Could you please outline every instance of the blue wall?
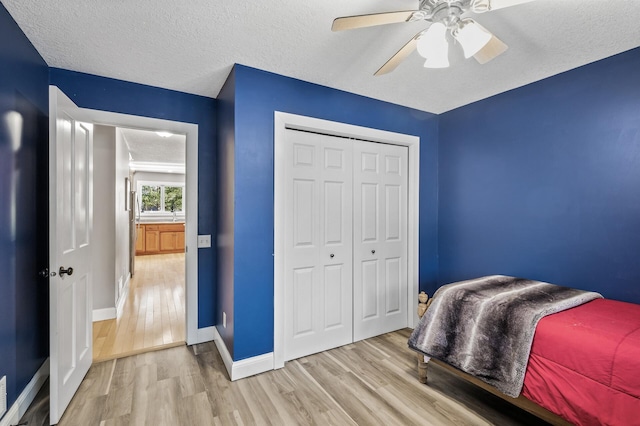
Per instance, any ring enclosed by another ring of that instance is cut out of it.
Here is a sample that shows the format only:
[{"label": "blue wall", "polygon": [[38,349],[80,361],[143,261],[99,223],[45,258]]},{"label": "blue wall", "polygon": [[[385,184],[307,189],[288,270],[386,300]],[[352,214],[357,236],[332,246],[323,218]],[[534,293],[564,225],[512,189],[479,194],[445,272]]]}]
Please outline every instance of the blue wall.
[{"label": "blue wall", "polygon": [[[273,298],[274,196],[274,110],[390,131],[415,135],[421,137],[420,228],[420,286],[435,285],[437,275],[437,145],[438,131],[437,116],[432,114],[293,79],[239,65],[235,66],[235,166],[234,263],[233,290],[234,296],[233,318],[226,320],[234,323],[233,345],[229,349],[235,361],[273,351]],[[219,316],[226,307],[219,306]],[[220,282],[221,287],[230,283]]]},{"label": "blue wall", "polygon": [[[48,257],[48,69],[46,64],[16,24],[4,7],[0,4],[0,270],[4,273],[0,282],[0,376],[7,375],[7,405],[11,406],[46,358],[49,351],[48,290],[47,279],[38,277],[37,272],[47,266]],[[17,129],[8,124],[18,117]]]},{"label": "blue wall", "polygon": [[527,277],[579,288],[600,291],[605,297],[640,303],[640,48],[627,52],[440,115],[440,133],[439,282],[443,283],[489,274],[499,273]]},{"label": "blue wall", "polygon": [[218,327],[219,333],[230,353],[233,357],[234,313],[234,252],[235,174],[234,152],[235,144],[235,69],[232,69],[218,96],[218,192],[219,196],[218,209],[218,233],[217,242],[218,266],[217,324],[223,324],[222,316],[224,311],[229,319],[225,327]]},{"label": "blue wall", "polygon": [[[80,107],[119,113],[198,124],[198,234],[216,235],[216,140],[216,103],[215,99],[102,77],[59,69],[50,68],[50,83],[58,87]],[[216,274],[216,248],[209,249],[198,249],[198,327],[202,328],[214,325],[215,320]]]}]

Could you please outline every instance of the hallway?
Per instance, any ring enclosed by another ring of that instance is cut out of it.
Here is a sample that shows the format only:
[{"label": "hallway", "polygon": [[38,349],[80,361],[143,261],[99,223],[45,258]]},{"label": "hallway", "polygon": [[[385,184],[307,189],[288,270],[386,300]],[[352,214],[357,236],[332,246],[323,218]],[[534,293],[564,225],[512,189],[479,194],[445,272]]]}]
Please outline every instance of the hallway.
[{"label": "hallway", "polygon": [[185,338],[185,253],[137,256],[135,276],[131,279],[129,295],[124,305],[123,312],[120,318],[93,323],[93,361],[98,362],[137,354],[152,350],[167,348],[184,344]]}]

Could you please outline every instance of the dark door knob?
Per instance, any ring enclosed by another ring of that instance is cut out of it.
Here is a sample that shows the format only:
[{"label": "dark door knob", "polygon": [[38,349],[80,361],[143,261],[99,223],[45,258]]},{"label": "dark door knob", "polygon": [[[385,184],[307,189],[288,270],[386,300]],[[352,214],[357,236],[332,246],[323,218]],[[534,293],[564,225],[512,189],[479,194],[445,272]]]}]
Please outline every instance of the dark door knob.
[{"label": "dark door knob", "polygon": [[71,267],[64,269],[64,267],[60,267],[59,270],[59,274],[61,277],[65,275],[63,274],[68,274],[69,276],[73,274],[73,268]]},{"label": "dark door knob", "polygon": [[334,254],[330,254],[330,258],[333,258],[334,256]]},{"label": "dark door knob", "polygon": [[371,253],[374,254],[375,254],[375,250],[371,250]]}]

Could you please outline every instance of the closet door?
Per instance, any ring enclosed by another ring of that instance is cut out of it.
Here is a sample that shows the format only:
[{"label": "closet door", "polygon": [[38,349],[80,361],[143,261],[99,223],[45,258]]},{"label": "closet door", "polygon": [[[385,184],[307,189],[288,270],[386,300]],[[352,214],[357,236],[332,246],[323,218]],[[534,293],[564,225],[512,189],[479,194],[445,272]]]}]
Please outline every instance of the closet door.
[{"label": "closet door", "polygon": [[364,339],[403,328],[407,326],[407,255],[408,147],[358,141],[354,141],[354,192],[353,231],[354,247],[353,251],[354,263],[354,341]]},{"label": "closet door", "polygon": [[352,144],[346,139],[292,130],[287,130],[285,153],[285,177],[286,187],[284,240],[285,244],[285,300],[285,328],[284,333],[285,361],[347,344],[352,342],[352,196]]}]

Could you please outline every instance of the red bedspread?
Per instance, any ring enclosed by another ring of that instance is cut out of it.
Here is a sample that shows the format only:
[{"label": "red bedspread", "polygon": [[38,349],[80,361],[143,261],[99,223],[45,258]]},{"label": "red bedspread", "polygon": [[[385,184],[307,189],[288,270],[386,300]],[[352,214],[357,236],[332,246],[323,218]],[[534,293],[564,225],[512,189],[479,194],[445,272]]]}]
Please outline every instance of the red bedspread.
[{"label": "red bedspread", "polygon": [[604,299],[598,299],[575,308],[545,317],[538,324],[533,342],[522,392],[524,396],[575,424],[584,425],[640,425],[640,305]]}]

